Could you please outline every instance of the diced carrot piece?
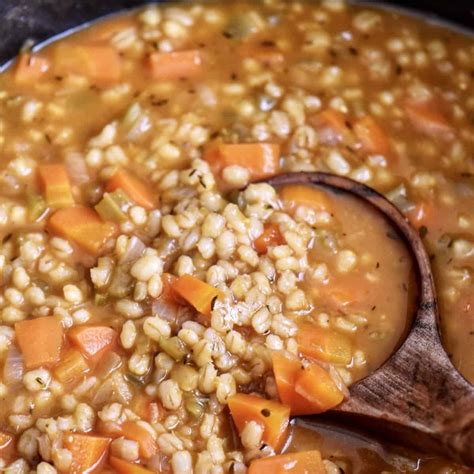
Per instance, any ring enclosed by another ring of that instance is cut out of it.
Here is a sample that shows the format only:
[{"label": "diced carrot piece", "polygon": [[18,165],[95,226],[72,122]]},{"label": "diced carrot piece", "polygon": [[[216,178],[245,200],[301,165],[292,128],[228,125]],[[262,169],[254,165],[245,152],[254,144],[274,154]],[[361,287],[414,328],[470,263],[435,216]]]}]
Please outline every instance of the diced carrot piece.
[{"label": "diced carrot piece", "polygon": [[56,208],[71,207],[74,203],[74,199],[72,193],[70,181],[65,166],[61,164],[51,164],[49,165],[40,165],[38,168],[38,175],[41,189],[46,201],[48,205]]},{"label": "diced carrot piece", "polygon": [[[311,363],[304,368],[299,359],[292,355],[285,352],[274,352],[272,356],[273,368],[278,391],[280,398],[286,405],[290,406],[292,415],[304,415],[317,414],[332,408],[342,401],[343,395],[327,371],[315,363]],[[305,390],[309,390],[306,380],[308,373],[315,376],[314,384],[309,395]],[[300,379],[302,379],[302,387],[307,387],[296,390]]]},{"label": "diced carrot piece", "polygon": [[350,339],[346,336],[335,331],[324,329],[310,323],[304,323],[299,325],[298,331],[296,337],[298,345],[299,351],[306,356],[327,362],[332,363],[345,365],[350,363],[352,359],[352,345]]},{"label": "diced carrot piece", "polygon": [[87,67],[88,75],[96,80],[107,82],[113,82],[119,80],[122,74],[122,67],[120,55],[116,49],[110,46],[104,45],[89,45],[83,47]]},{"label": "diced carrot piece", "polygon": [[361,143],[363,152],[370,154],[379,154],[388,157],[390,154],[390,143],[388,138],[384,131],[371,116],[363,116],[356,120],[353,125],[354,132],[357,138]]},{"label": "diced carrot piece", "polygon": [[277,174],[280,168],[280,147],[278,144],[266,143],[244,143],[240,144],[214,144],[205,151],[204,155],[204,159],[208,161],[213,171],[216,175],[220,175],[222,169],[232,165],[236,165],[245,168],[249,171],[252,180],[257,180],[269,177]]},{"label": "diced carrot piece", "polygon": [[301,372],[297,375],[295,386],[295,392],[310,402],[319,406],[321,412],[331,409],[340,404],[345,397],[327,371],[315,363],[308,366]]},{"label": "diced carrot piece", "polygon": [[105,326],[75,326],[68,331],[67,335],[72,344],[76,345],[85,357],[86,356],[92,363],[97,363],[105,353],[114,347],[118,338],[117,332],[112,328]]},{"label": "diced carrot piece", "polygon": [[279,451],[286,439],[289,422],[290,408],[287,406],[274,401],[264,399],[260,397],[239,393],[229,398],[228,404],[232,418],[240,434],[249,421],[255,421],[263,426],[264,430],[263,437],[263,441],[274,449]]},{"label": "diced carrot piece", "polygon": [[148,55],[146,61],[146,65],[153,79],[162,80],[169,80],[190,79],[198,77],[203,73],[203,60],[202,53],[198,50],[189,50],[187,51],[177,51],[165,53],[159,52],[154,52]]},{"label": "diced carrot piece", "polygon": [[118,170],[107,183],[105,191],[112,192],[118,189],[122,189],[127,195],[131,199],[137,204],[148,210],[153,210],[156,206],[156,201],[148,186],[140,180],[125,170]]},{"label": "diced carrot piece", "polygon": [[122,431],[124,436],[129,439],[136,441],[139,445],[139,452],[141,457],[148,459],[155,455],[157,451],[157,445],[154,439],[150,433],[144,428],[135,422],[127,421],[122,426]]},{"label": "diced carrot piece", "polygon": [[334,109],[326,109],[314,116],[309,117],[308,120],[310,124],[317,132],[321,143],[328,145],[335,145],[347,139],[351,134],[348,124],[347,117],[342,113]]},{"label": "diced carrot piece", "polygon": [[69,349],[66,353],[56,367],[54,371],[55,377],[61,382],[65,384],[70,384],[77,383],[90,369],[83,355],[76,349]]},{"label": "diced carrot piece", "polygon": [[435,220],[436,220],[437,210],[434,204],[426,201],[416,204],[415,208],[407,213],[407,217],[410,222],[414,227],[418,228],[424,225],[428,228],[432,226]]},{"label": "diced carrot piece", "polygon": [[130,408],[133,412],[141,418],[147,421],[149,417],[150,405],[154,399],[153,397],[143,394],[139,393],[133,397]]},{"label": "diced carrot piece", "polygon": [[275,246],[282,245],[286,243],[285,239],[281,233],[277,224],[273,224],[265,224],[263,233],[254,241],[254,245],[255,249],[259,255],[266,254],[269,248]]},{"label": "diced carrot piece", "polygon": [[130,407],[131,410],[142,419],[149,422],[154,423],[158,422],[162,417],[164,413],[164,410],[160,403],[155,401],[155,398],[150,396],[139,393],[133,397]]},{"label": "diced carrot piece", "polygon": [[258,459],[252,461],[246,474],[260,474],[264,473],[273,474],[326,474],[326,469],[322,461],[320,452],[315,450],[266,457]]},{"label": "diced carrot piece", "polygon": [[71,452],[72,456],[72,464],[69,470],[69,474],[90,474],[100,472],[101,468],[107,457],[109,445],[111,441],[111,438],[102,437],[85,434],[80,434],[66,433],[63,437],[63,446]]},{"label": "diced carrot piece", "polygon": [[63,342],[63,328],[60,321],[55,317],[48,316],[38,318],[25,320],[15,323],[15,330],[16,338],[24,359],[25,366],[27,370],[33,369],[42,366],[50,366],[55,364],[59,361],[61,349]]},{"label": "diced carrot piece", "polygon": [[286,185],[279,192],[280,197],[284,204],[291,210],[299,206],[305,206],[313,209],[317,211],[326,211],[330,212],[332,207],[328,193],[320,189],[311,186],[301,185]]},{"label": "diced carrot piece", "polygon": [[207,316],[210,316],[212,308],[213,301],[217,298],[222,296],[221,291],[193,276],[185,274],[177,279],[174,285],[174,290],[192,306],[199,312]]},{"label": "diced carrot piece", "polygon": [[104,421],[99,418],[96,423],[95,428],[98,434],[103,435],[110,438],[115,439],[123,436],[122,429],[121,425],[115,422],[108,421]]},{"label": "diced carrot piece", "polygon": [[92,44],[86,45],[66,45],[60,44],[55,47],[54,58],[54,69],[59,74],[67,74],[71,73],[84,75],[95,81],[108,83],[118,81],[122,74],[122,62],[118,51],[113,46]]},{"label": "diced carrot piece", "polygon": [[50,218],[47,225],[49,231],[62,237],[72,241],[89,253],[95,256],[99,256],[103,250],[106,242],[117,234],[118,228],[114,223],[102,221],[96,212],[89,208],[82,206],[76,206],[71,208],[61,209],[55,212]]},{"label": "diced carrot piece", "polygon": [[285,352],[279,351],[272,352],[272,361],[273,369],[280,399],[284,404],[292,407],[291,414],[294,415],[293,411],[292,400],[294,393],[294,382],[299,371],[303,369],[302,363],[297,357]]},{"label": "diced carrot piece", "polygon": [[304,370],[301,361],[296,357],[288,353],[280,351],[272,353],[272,357],[273,369],[276,383],[280,399],[284,404],[290,407],[292,416],[307,415],[316,414],[321,412],[320,406],[309,401],[295,392],[295,385],[298,375]]},{"label": "diced carrot piece", "polygon": [[14,439],[13,435],[10,434],[2,431],[0,431],[0,459],[7,459],[13,454],[14,448]]},{"label": "diced carrot piece", "polygon": [[27,53],[23,53],[19,55],[14,72],[14,78],[17,83],[22,84],[30,84],[36,82],[46,75],[50,68],[50,61],[46,58],[37,54]]},{"label": "diced carrot piece", "polygon": [[438,104],[434,99],[428,100],[423,100],[407,99],[404,103],[404,108],[408,118],[415,129],[424,134],[435,138],[439,137],[448,141],[454,139],[454,132],[453,128],[441,110]]},{"label": "diced carrot piece", "polygon": [[179,305],[185,305],[186,301],[179,295],[175,289],[175,285],[178,279],[178,277],[172,274],[164,272],[162,276],[163,289],[160,298],[162,298],[166,301],[178,304]]},{"label": "diced carrot piece", "polygon": [[154,471],[151,471],[137,464],[134,464],[113,456],[111,456],[109,461],[111,466],[114,468],[117,474],[153,474]]},{"label": "diced carrot piece", "polygon": [[172,274],[164,272],[162,276],[163,289],[161,294],[166,296],[165,300],[166,299],[172,300],[175,296],[177,296],[175,291],[174,289],[174,285],[178,279],[178,277]]},{"label": "diced carrot piece", "polygon": [[240,43],[237,48],[237,52],[242,58],[246,58],[250,57],[264,64],[271,66],[280,64],[284,62],[284,56],[282,52],[276,47],[272,45],[267,46],[263,44]]}]

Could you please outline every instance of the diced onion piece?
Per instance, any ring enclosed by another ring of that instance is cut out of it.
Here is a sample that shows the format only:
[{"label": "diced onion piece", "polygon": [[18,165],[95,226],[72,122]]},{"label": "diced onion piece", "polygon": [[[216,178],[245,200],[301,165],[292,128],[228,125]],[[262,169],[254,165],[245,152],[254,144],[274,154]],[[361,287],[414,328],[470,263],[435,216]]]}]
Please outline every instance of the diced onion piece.
[{"label": "diced onion piece", "polygon": [[8,385],[13,385],[21,382],[23,377],[24,369],[24,363],[22,354],[14,344],[11,344],[8,350],[3,370],[3,381]]}]

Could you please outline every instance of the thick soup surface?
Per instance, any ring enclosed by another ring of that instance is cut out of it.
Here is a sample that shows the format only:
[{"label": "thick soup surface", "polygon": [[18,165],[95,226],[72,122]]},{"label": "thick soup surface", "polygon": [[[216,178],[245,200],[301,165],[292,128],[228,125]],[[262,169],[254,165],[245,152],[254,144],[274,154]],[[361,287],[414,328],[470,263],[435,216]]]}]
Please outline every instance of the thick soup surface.
[{"label": "thick soup surface", "polygon": [[107,19],[32,52],[27,47],[0,77],[0,470],[10,474],[98,473],[253,474],[263,471],[319,474],[389,472],[465,473],[464,469],[439,458],[422,456],[326,429],[292,428],[291,418],[330,411],[350,395],[349,386],[381,365],[403,339],[416,299],[413,262],[403,242],[381,216],[359,200],[321,188],[292,186],[276,189],[258,181],[284,171],[326,171],[350,177],[383,192],[403,212],[419,232],[431,256],[440,302],[443,337],[451,359],[468,380],[474,381],[474,161],[473,39],[396,13],[348,5],[339,0],[311,2],[264,0],[256,2],[231,1],[153,6]]}]

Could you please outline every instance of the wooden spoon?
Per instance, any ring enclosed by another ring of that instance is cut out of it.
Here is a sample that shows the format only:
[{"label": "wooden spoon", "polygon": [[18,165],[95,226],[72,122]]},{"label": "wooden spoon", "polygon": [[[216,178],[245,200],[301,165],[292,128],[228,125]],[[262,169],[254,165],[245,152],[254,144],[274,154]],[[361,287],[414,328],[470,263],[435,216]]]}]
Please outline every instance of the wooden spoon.
[{"label": "wooden spoon", "polygon": [[419,294],[415,313],[409,333],[399,347],[383,365],[368,376],[350,387],[350,397],[330,414],[339,416],[381,433],[392,440],[425,451],[439,453],[474,468],[474,386],[464,379],[452,364],[441,343],[439,327],[439,317],[434,282],[428,255],[418,234],[395,206],[383,196],[373,189],[347,178],[321,172],[307,173],[302,172],[279,175],[265,181],[276,187],[292,184],[320,185],[355,195],[370,204],[384,214],[404,238],[416,263],[419,281]]}]

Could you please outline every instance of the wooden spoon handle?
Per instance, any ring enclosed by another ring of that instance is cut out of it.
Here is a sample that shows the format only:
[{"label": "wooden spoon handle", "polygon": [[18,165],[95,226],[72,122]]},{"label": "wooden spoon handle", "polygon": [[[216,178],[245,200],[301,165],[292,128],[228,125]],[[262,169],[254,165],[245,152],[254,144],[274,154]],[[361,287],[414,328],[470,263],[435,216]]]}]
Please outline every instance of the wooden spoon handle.
[{"label": "wooden spoon handle", "polygon": [[471,385],[456,371],[439,343],[432,343],[439,336],[429,326],[417,325],[402,346],[389,361],[372,375],[351,387],[351,397],[337,408],[340,413],[354,416],[363,424],[382,433],[397,442],[409,445],[428,452],[437,452],[474,468],[474,391]]},{"label": "wooden spoon handle", "polygon": [[[440,433],[440,440],[446,448],[446,452],[451,453],[452,457],[457,455],[458,459],[467,465],[474,468],[474,398],[471,387],[470,395],[468,392],[463,395],[457,400],[455,400],[451,416],[446,418],[443,428]],[[460,393],[462,389],[454,380],[446,379],[446,389],[452,393]]]},{"label": "wooden spoon handle", "polygon": [[383,366],[350,388],[351,396],[335,410],[339,414],[356,418],[364,424],[384,433],[399,442],[432,452],[439,452],[474,468],[474,387],[467,382],[453,366],[442,346],[438,330],[438,314],[435,289],[429,259],[421,239],[398,209],[383,196],[367,186],[346,178],[325,173],[290,173],[267,180],[271,184],[277,186],[292,184],[324,185],[354,194],[373,205],[391,221],[405,239],[416,263],[420,286],[418,306],[409,334],[400,347]]}]

